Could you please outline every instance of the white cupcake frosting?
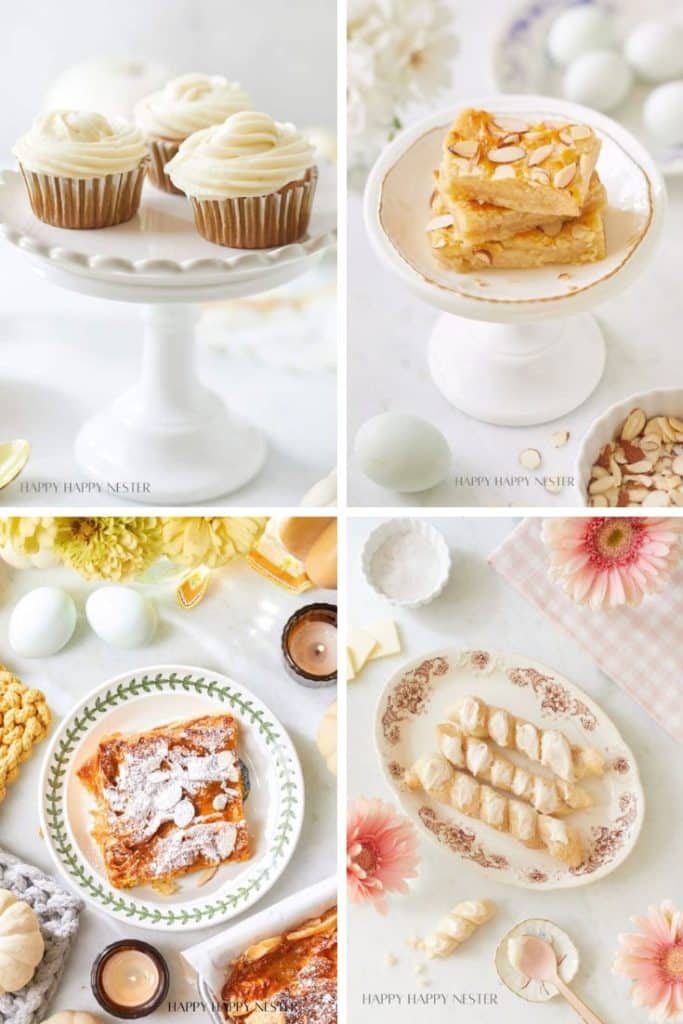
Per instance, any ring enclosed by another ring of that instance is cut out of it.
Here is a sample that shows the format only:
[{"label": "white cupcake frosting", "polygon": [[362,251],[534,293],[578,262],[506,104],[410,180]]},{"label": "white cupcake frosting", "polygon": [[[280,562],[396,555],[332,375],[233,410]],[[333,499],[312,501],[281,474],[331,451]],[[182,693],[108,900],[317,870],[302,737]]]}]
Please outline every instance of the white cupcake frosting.
[{"label": "white cupcake frosting", "polygon": [[277,191],[290,182],[302,179],[314,160],[314,151],[307,139],[290,124],[276,122],[266,114],[248,111],[231,114],[224,123],[197,132],[182,143],[178,152],[165,168],[174,185],[189,196],[199,199],[225,199],[266,195]]},{"label": "white cupcake frosting", "polygon": [[148,157],[148,149],[140,132],[125,119],[116,117],[109,119],[97,113],[81,111],[57,110],[38,116],[29,131],[17,141],[12,151],[23,167],[34,172],[80,179],[100,177],[132,170]]},{"label": "white cupcake frosting", "polygon": [[238,83],[231,82],[221,76],[214,76],[198,73],[189,73],[171,80],[160,90],[149,95],[138,102],[135,108],[135,119],[138,126],[147,136],[179,141],[200,130],[225,121],[231,114],[252,108],[250,98]]}]

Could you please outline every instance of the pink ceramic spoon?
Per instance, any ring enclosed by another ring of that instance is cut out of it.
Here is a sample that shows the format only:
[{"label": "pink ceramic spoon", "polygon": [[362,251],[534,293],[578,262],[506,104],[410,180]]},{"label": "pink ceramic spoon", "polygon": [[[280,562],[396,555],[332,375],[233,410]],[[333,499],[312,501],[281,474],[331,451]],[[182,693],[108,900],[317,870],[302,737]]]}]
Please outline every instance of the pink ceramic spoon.
[{"label": "pink ceramic spoon", "polygon": [[573,992],[559,976],[556,954],[552,945],[543,939],[533,936],[525,936],[522,940],[521,951],[518,962],[519,971],[530,979],[548,982],[555,986],[586,1024],[605,1024],[602,1020]]}]

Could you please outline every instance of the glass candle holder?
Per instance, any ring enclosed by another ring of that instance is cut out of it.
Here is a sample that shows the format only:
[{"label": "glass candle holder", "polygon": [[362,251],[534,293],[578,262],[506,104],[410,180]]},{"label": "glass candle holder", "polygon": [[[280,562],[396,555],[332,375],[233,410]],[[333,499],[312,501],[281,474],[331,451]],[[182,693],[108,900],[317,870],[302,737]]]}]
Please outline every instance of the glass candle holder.
[{"label": "glass candle holder", "polygon": [[94,996],[102,1008],[113,1016],[122,1019],[134,1019],[146,1016],[158,1008],[167,996],[169,985],[169,971],[164,958],[154,946],[140,940],[126,939],[112,944],[104,949],[94,962],[91,974],[91,985]]},{"label": "glass candle holder", "polygon": [[313,603],[297,610],[286,622],[282,635],[282,650],[286,669],[291,678],[302,685],[313,688],[321,688],[335,685],[337,681],[337,606],[325,603]]}]

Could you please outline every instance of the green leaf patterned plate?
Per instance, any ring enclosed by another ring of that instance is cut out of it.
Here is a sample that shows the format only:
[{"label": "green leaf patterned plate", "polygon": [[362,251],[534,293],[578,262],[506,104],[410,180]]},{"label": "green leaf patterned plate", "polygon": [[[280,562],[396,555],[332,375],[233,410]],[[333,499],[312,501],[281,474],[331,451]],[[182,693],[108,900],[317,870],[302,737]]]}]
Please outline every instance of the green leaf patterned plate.
[{"label": "green leaf patterned plate", "polygon": [[[42,829],[52,857],[62,874],[84,899],[98,909],[130,925],[159,930],[193,930],[222,923],[251,907],[271,888],[286,867],[298,842],[304,814],[304,790],[300,762],[287,732],[265,705],[244,687],[225,676],[199,668],[173,665],[152,667],[124,674],[96,688],[64,718],[53,738],[42,769],[40,810]],[[251,787],[245,809],[254,851],[250,861],[221,865],[212,879],[200,886],[202,871],[177,880],[178,890],[171,895],[163,895],[148,886],[118,891],[108,883],[97,845],[90,835],[93,801],[76,776],[77,769],[94,752],[102,737],[116,731],[134,732],[153,728],[168,722],[224,711],[231,713],[242,725],[239,753],[248,771]]]}]

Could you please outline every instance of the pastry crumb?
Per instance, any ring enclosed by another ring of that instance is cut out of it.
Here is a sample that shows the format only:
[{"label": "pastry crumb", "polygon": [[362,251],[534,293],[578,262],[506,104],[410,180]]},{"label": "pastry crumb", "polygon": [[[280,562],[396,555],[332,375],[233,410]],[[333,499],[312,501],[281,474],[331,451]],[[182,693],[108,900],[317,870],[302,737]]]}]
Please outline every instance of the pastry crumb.
[{"label": "pastry crumb", "polygon": [[387,966],[393,966],[398,963],[398,959],[393,953],[389,952],[385,954],[384,961]]}]

